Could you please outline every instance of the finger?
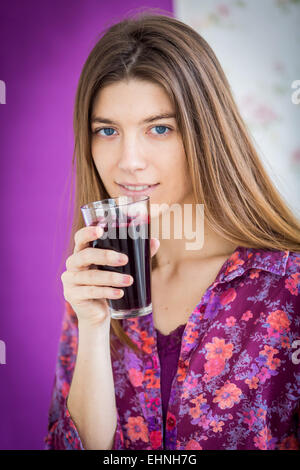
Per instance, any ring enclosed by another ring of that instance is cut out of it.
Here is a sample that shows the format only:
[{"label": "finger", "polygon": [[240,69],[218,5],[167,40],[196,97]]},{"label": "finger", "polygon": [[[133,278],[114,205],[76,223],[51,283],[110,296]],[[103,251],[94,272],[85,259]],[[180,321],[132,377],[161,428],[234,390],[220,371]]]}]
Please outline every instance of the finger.
[{"label": "finger", "polygon": [[[121,289],[117,289],[110,287],[86,286],[79,286],[75,288],[77,289],[72,289],[72,301],[69,303],[75,303],[79,301],[85,300],[100,299],[113,299],[120,298],[124,295],[124,291]],[[66,290],[65,296],[68,297],[68,290]]]},{"label": "finger", "polygon": [[90,242],[91,242],[98,239],[99,238],[103,235],[103,228],[100,226],[88,226],[82,228],[76,232],[74,238],[75,242],[74,253],[76,253],[84,249],[85,248],[89,247]]},{"label": "finger", "polygon": [[159,239],[153,238],[150,241],[150,247],[151,257],[153,257],[157,252],[160,246],[160,242]]},{"label": "finger", "polygon": [[91,265],[102,266],[100,265],[115,266],[119,266],[124,265],[128,263],[128,256],[124,254],[111,250],[88,247],[76,253],[75,253],[68,258],[66,262],[66,267],[68,271],[79,271],[85,269]]},{"label": "finger", "polygon": [[109,286],[112,287],[123,287],[131,285],[134,281],[132,275],[123,274],[115,272],[108,271],[95,269],[96,270],[88,270],[72,272],[65,271],[65,281],[70,284],[81,285]]}]

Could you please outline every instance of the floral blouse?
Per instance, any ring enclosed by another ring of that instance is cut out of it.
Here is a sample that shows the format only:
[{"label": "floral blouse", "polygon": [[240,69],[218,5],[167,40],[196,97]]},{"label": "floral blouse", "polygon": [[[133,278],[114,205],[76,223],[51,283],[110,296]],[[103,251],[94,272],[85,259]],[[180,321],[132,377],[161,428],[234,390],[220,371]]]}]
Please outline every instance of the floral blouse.
[{"label": "floral blouse", "polygon": [[[142,354],[138,355],[128,347],[121,344],[113,333],[112,338],[118,346],[119,357],[112,360],[118,420],[112,449],[159,450],[167,449],[188,450],[255,450],[300,449],[300,253],[288,251],[270,251],[239,246],[222,266],[215,280],[208,288],[191,314],[183,331],[177,371],[172,382],[167,412],[165,430],[163,425],[161,390],[161,369],[157,348],[157,337],[152,314],[137,318],[122,320],[124,331],[140,349]],[[84,450],[79,434],[66,407],[66,401],[75,364],[78,341],[77,317],[67,301],[59,346],[54,386],[49,413],[48,433],[45,439],[45,449],[73,449]],[[165,446],[162,440],[165,431]]]}]

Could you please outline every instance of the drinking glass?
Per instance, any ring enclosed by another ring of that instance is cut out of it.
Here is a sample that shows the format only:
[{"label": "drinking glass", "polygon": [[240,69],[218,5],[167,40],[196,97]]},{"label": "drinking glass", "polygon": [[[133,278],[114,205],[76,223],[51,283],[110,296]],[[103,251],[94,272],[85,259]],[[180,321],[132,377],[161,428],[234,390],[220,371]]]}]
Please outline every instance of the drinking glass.
[{"label": "drinking glass", "polygon": [[89,203],[80,207],[86,226],[93,226],[100,225],[104,231],[102,237],[90,243],[91,247],[113,250],[128,255],[128,264],[119,267],[105,266],[95,266],[100,270],[112,271],[133,276],[133,284],[121,288],[125,291],[123,297],[119,299],[107,299],[111,318],[120,319],[143,316],[152,312],[151,293],[151,266],[150,243],[150,196],[132,196],[114,197]]}]

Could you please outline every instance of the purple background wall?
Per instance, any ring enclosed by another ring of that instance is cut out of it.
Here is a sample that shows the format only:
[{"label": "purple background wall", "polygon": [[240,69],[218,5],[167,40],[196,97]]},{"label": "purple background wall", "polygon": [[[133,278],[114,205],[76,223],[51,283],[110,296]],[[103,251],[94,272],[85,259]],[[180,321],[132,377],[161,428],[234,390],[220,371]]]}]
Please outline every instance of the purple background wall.
[{"label": "purple background wall", "polygon": [[0,339],[6,344],[6,364],[0,364],[0,449],[43,449],[43,439],[47,431],[47,417],[53,383],[57,350],[62,318],[63,296],[60,274],[65,268],[59,269],[65,244],[66,227],[64,222],[66,215],[68,192],[67,180],[70,174],[73,144],[72,115],[75,92],[81,69],[101,30],[110,21],[116,22],[131,11],[145,7],[161,8],[173,15],[172,0],[87,0],[33,1],[11,0],[0,4],[0,79],[6,83],[6,104],[0,104],[0,194],[2,206],[1,243],[1,288]]}]

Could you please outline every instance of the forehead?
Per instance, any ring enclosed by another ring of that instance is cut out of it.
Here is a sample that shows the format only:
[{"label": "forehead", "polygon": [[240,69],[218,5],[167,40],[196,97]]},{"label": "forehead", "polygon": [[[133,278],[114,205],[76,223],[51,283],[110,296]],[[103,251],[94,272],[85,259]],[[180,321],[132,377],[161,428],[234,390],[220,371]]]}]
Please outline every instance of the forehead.
[{"label": "forehead", "polygon": [[120,81],[106,86],[98,91],[94,100],[92,110],[93,116],[101,112],[101,114],[110,114],[106,117],[112,117],[117,118],[116,114],[120,116],[129,114],[136,117],[151,114],[163,112],[175,112],[172,103],[162,86],[149,81],[132,79],[128,81]]}]

